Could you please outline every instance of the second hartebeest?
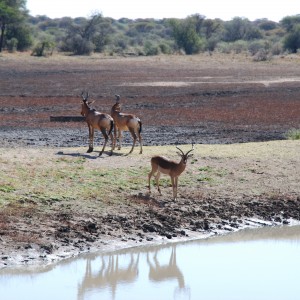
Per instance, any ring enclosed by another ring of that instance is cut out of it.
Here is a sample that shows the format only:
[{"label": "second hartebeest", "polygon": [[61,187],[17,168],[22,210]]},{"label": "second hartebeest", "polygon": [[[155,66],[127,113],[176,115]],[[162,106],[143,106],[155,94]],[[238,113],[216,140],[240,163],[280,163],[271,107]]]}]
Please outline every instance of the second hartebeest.
[{"label": "second hartebeest", "polygon": [[82,106],[81,115],[84,116],[88,126],[89,132],[89,149],[86,151],[89,153],[93,151],[94,145],[93,147],[94,141],[94,130],[96,129],[100,130],[105,140],[103,147],[99,154],[100,157],[104,151],[109,138],[110,136],[112,143],[112,147],[110,155],[112,155],[114,147],[112,131],[114,126],[114,122],[112,117],[108,114],[99,112],[89,106],[94,102],[88,102],[89,93],[84,94],[83,91],[81,95],[82,97]]},{"label": "second hartebeest", "polygon": [[139,140],[140,148],[140,154],[142,154],[142,138],[141,134],[142,128],[142,123],[140,119],[136,116],[132,114],[129,114],[121,113],[120,95],[115,95],[116,97],[116,102],[113,106],[111,110],[111,116],[113,117],[114,121],[114,147],[115,147],[117,140],[118,137],[119,141],[119,146],[118,148],[120,151],[121,147],[122,131],[128,131],[130,132],[133,139],[133,144],[131,149],[129,153],[132,153],[133,150],[137,139]]}]

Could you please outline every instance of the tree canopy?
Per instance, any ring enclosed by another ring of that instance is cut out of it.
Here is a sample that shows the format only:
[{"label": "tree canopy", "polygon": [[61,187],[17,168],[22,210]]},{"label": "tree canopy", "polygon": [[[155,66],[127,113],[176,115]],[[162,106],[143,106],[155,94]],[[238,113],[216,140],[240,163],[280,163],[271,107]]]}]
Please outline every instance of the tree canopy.
[{"label": "tree canopy", "polygon": [[4,42],[6,36],[7,30],[11,27],[15,26],[16,27],[20,27],[21,23],[25,21],[25,17],[27,13],[26,6],[26,0],[1,0],[0,3],[0,52],[2,51]]}]

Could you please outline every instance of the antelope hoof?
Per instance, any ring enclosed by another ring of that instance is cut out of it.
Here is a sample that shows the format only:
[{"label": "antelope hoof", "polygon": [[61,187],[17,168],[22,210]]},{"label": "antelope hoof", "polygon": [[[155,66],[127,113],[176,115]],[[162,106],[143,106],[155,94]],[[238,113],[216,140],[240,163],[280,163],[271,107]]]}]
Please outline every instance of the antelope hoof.
[{"label": "antelope hoof", "polygon": [[90,148],[87,150],[87,153],[89,153],[93,152],[93,148],[92,147],[88,147]]},{"label": "antelope hoof", "polygon": [[109,155],[110,156],[112,156],[113,152],[112,150]]},{"label": "antelope hoof", "polygon": [[101,156],[103,152],[101,152],[100,151],[99,156]]}]

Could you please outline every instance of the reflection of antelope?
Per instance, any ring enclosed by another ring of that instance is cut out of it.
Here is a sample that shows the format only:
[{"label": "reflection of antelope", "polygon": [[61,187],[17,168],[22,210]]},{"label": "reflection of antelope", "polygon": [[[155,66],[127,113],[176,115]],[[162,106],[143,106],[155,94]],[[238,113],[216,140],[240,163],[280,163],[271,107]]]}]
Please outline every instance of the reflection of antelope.
[{"label": "reflection of antelope", "polygon": [[[115,94],[116,98],[116,102],[113,106],[111,110],[111,116],[113,117],[115,125],[114,130],[114,147],[115,147],[117,140],[118,137],[119,141],[119,146],[118,148],[120,151],[121,147],[122,131],[128,131],[130,132],[133,139],[133,144],[131,149],[129,153],[132,153],[133,149],[134,149],[137,138],[139,139],[140,147],[140,154],[142,154],[142,139],[141,135],[142,127],[142,123],[140,119],[134,115],[130,114],[121,113],[121,106],[119,102],[120,100],[120,96]],[[118,135],[117,137],[117,133],[118,131]]]},{"label": "reflection of antelope", "polygon": [[156,250],[154,257],[153,255],[154,264],[152,263],[151,262],[149,258],[149,254],[147,254],[147,262],[149,266],[150,270],[149,271],[149,279],[156,282],[160,282],[166,280],[173,279],[177,279],[179,287],[179,289],[184,289],[185,287],[184,277],[180,269],[178,268],[176,260],[176,246],[173,246],[172,249],[169,264],[161,266],[157,258],[157,252]]},{"label": "reflection of antelope", "polygon": [[102,263],[101,267],[99,271],[94,273],[92,271],[91,259],[88,259],[86,263],[86,270],[84,278],[82,282],[78,288],[78,300],[85,299],[85,293],[92,290],[109,287],[111,289],[112,297],[114,300],[118,284],[123,283],[127,283],[134,282],[138,274],[138,270],[139,254],[135,260],[133,254],[131,254],[131,258],[128,266],[123,268],[119,266],[119,255],[109,255],[107,267],[105,261],[102,255]]},{"label": "reflection of antelope", "polygon": [[105,140],[104,145],[99,155],[100,157],[104,151],[110,135],[112,143],[112,147],[110,155],[112,155],[113,149],[113,139],[112,132],[114,125],[113,118],[109,114],[97,112],[95,109],[90,108],[90,104],[94,102],[87,102],[89,95],[87,92],[85,96],[83,91],[82,94],[82,106],[81,115],[85,117],[89,130],[89,148],[87,152],[89,153],[93,151],[94,133],[94,129],[100,130]]},{"label": "reflection of antelope", "polygon": [[162,173],[170,176],[171,178],[172,187],[173,191],[173,199],[176,200],[177,196],[178,178],[185,169],[188,157],[192,156],[192,154],[188,154],[195,149],[192,145],[192,149],[190,150],[185,154],[184,153],[180,148],[176,147],[180,152],[177,152],[178,155],[182,157],[179,163],[170,160],[162,156],[155,156],[151,158],[151,165],[152,169],[148,175],[148,185],[149,191],[151,194],[151,190],[150,181],[152,176],[157,172],[156,177],[155,175],[156,183],[157,187],[160,194],[161,194],[161,191],[159,186],[159,182],[160,174]]}]

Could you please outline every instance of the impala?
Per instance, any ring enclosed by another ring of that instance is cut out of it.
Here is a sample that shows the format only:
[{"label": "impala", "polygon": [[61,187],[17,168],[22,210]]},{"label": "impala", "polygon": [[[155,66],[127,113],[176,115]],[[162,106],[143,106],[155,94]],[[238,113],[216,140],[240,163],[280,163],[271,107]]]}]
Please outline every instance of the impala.
[{"label": "impala", "polygon": [[89,132],[89,149],[86,151],[89,153],[93,151],[94,135],[94,130],[96,129],[100,130],[105,140],[104,144],[99,156],[101,156],[104,151],[109,138],[110,136],[112,143],[112,147],[110,155],[112,155],[113,151],[113,139],[112,132],[114,125],[113,118],[108,114],[99,112],[89,106],[94,102],[88,102],[89,92],[85,96],[83,91],[81,95],[82,97],[82,106],[81,115],[84,116],[88,126]]},{"label": "impala", "polygon": [[[115,127],[114,128],[114,148],[118,137],[119,141],[119,145],[118,150],[122,149],[121,148],[122,131],[128,131],[130,132],[133,139],[133,144],[131,149],[129,153],[132,153],[133,149],[134,149],[137,138],[139,139],[140,147],[140,154],[142,154],[142,139],[141,135],[142,127],[142,123],[140,119],[136,116],[132,114],[129,114],[121,113],[121,104],[119,103],[120,99],[120,95],[115,95],[116,97],[116,102],[113,106],[111,110],[111,115],[113,118]],[[118,131],[118,135],[117,137],[117,133]]]},{"label": "impala", "polygon": [[171,176],[171,180],[173,192],[173,198],[175,202],[177,196],[178,178],[186,168],[187,160],[193,154],[188,154],[195,149],[192,145],[192,149],[185,153],[178,147],[175,147],[181,152],[176,152],[181,158],[180,162],[176,162],[162,156],[155,156],[151,158],[151,165],[152,169],[148,175],[148,181],[149,193],[151,193],[151,188],[150,181],[152,176],[156,173],[155,178],[158,191],[161,195],[161,191],[159,185],[159,180],[161,173]]}]

